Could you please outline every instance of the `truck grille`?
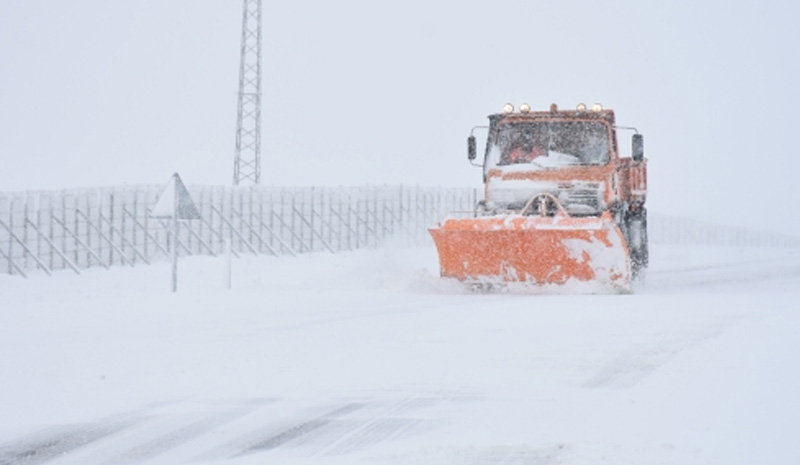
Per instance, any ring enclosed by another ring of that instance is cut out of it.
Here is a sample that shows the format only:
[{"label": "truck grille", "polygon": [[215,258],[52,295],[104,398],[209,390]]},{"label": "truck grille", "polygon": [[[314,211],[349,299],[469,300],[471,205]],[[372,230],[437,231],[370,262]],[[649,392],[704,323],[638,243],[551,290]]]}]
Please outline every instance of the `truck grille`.
[{"label": "truck grille", "polygon": [[557,195],[559,199],[569,213],[584,214],[600,212],[604,207],[601,203],[601,193],[596,190],[582,189],[571,189],[563,191]]}]

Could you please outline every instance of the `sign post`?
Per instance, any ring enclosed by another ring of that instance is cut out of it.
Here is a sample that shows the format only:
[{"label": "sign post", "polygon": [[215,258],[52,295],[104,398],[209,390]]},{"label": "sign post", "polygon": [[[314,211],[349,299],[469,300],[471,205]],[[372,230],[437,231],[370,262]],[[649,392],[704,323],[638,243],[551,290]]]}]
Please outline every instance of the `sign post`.
[{"label": "sign post", "polygon": [[177,173],[174,173],[166,187],[159,197],[150,215],[151,218],[171,219],[170,238],[172,265],[172,291],[177,292],[177,268],[179,237],[179,220],[186,220],[199,219],[200,215],[188,191]]}]

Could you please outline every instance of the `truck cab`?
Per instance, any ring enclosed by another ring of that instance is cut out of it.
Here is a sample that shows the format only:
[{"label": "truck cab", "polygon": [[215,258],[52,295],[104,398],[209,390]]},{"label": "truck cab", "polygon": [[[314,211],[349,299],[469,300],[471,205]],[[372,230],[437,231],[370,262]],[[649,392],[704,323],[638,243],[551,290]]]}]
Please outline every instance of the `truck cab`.
[{"label": "truck cab", "polygon": [[[643,138],[637,131],[632,138],[631,158],[620,157],[617,132],[622,129],[636,129],[616,126],[614,111],[595,104],[590,108],[582,104],[573,110],[561,110],[554,103],[548,111],[532,111],[526,103],[517,110],[508,103],[503,112],[489,115],[489,124],[483,162],[484,200],[477,205],[476,215],[494,215],[512,212],[523,212],[530,199],[542,196],[557,200],[558,204],[546,207],[551,214],[562,208],[572,217],[598,217],[608,212],[622,231],[630,246],[635,270],[647,265],[646,212],[644,206],[647,188],[646,160],[643,155]],[[471,162],[477,158],[475,137],[471,134],[468,140],[468,155]]]}]

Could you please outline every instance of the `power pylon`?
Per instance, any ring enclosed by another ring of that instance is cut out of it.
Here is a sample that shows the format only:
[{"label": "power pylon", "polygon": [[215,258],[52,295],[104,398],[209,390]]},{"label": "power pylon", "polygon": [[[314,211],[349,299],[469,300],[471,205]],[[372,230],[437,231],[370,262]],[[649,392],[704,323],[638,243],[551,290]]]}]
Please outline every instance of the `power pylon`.
[{"label": "power pylon", "polygon": [[261,0],[244,0],[239,81],[236,144],[233,185],[249,181],[255,184],[260,184],[261,106]]}]

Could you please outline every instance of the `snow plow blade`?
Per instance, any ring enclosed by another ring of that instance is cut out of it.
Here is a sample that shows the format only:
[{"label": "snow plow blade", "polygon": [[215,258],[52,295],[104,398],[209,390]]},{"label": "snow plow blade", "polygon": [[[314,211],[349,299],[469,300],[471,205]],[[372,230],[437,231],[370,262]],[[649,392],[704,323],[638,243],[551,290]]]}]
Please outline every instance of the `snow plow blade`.
[{"label": "snow plow blade", "polygon": [[610,292],[627,292],[630,288],[631,275],[628,249],[622,233],[607,212],[600,217],[538,216],[508,215],[446,220],[438,227],[429,230],[437,248],[442,276],[478,284],[524,283],[535,286],[553,284],[561,285],[577,281],[599,285]]}]

